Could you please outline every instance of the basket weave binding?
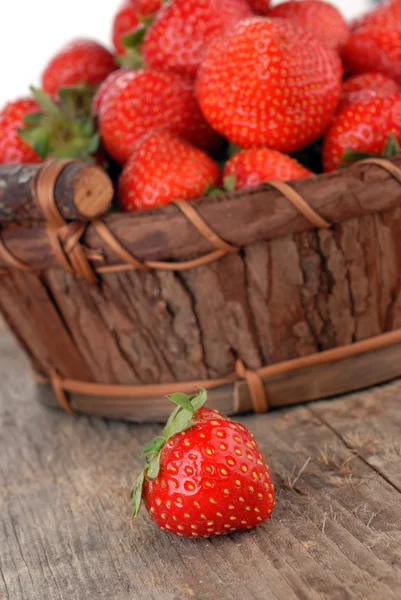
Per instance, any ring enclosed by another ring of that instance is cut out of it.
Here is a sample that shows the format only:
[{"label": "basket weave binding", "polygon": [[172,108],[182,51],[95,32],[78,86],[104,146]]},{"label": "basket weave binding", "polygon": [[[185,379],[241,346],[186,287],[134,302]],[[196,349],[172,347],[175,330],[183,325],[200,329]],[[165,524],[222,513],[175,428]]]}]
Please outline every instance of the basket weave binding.
[{"label": "basket weave binding", "polygon": [[[239,252],[240,248],[229,244],[219,237],[190,204],[180,201],[174,203],[198,231],[215,249],[211,252],[196,259],[179,263],[148,261],[140,262],[117,239],[102,220],[98,219],[92,223],[101,237],[123,261],[120,265],[93,268],[84,247],[79,243],[88,225],[77,222],[67,223],[59,213],[55,204],[53,190],[58,176],[69,161],[49,161],[41,171],[36,183],[36,199],[47,218],[47,231],[53,251],[61,267],[95,285],[97,281],[97,273],[119,272],[132,269],[145,271],[158,270],[186,270],[210,263],[230,254]],[[39,381],[51,384],[59,404],[63,409],[72,414],[76,414],[69,401],[67,394],[71,392],[91,396],[129,396],[134,400],[139,397],[150,397],[167,394],[176,390],[191,391],[200,386],[211,389],[245,380],[248,386],[254,411],[258,413],[265,412],[270,408],[264,385],[270,377],[321,364],[327,364],[401,343],[401,328],[360,342],[255,370],[248,370],[241,360],[237,360],[235,372],[223,378],[203,381],[137,386],[107,385],[64,379],[53,369],[46,377],[39,375]],[[272,181],[270,185],[280,191],[311,223],[316,228],[329,228],[330,224],[324,219],[292,188],[287,183]],[[24,263],[10,253],[0,236],[0,257],[12,269],[32,271],[32,267]],[[386,170],[401,183],[401,170],[389,161],[382,159],[369,159],[359,164],[374,164]],[[234,394],[234,412],[241,412],[242,408],[238,402],[238,394]]]}]

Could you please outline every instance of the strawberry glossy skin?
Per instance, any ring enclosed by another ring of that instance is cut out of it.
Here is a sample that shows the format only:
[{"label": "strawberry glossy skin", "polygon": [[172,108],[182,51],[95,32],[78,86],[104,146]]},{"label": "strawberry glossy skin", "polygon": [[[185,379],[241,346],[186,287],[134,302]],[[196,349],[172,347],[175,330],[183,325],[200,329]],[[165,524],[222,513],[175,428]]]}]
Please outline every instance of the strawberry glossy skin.
[{"label": "strawberry glossy skin", "polygon": [[273,17],[286,18],[294,21],[309,31],[325,45],[340,52],[345,45],[349,37],[349,29],[345,20],[338,9],[334,6],[321,0],[304,0],[300,2],[294,0],[290,0],[279,5],[270,10],[268,16]]},{"label": "strawberry glossy skin", "polygon": [[186,79],[176,74],[147,70],[128,71],[118,79],[107,94],[107,98],[101,104],[99,115],[100,132],[106,148],[113,158],[123,164],[129,157],[137,141],[147,132],[156,129],[167,129],[197,146],[205,149],[214,148],[217,143],[218,137],[205,120],[195,96],[192,83]]},{"label": "strawberry glossy skin", "polygon": [[340,95],[341,81],[339,71],[334,69],[332,54],[307,31],[287,20],[254,17],[240,23],[224,37],[212,43],[198,73],[196,91],[204,114],[213,128],[224,135],[233,143],[243,148],[267,146],[285,152],[293,152],[311,143],[324,133],[330,123]]},{"label": "strawberry glossy skin", "polygon": [[66,46],[51,59],[44,71],[42,77],[42,86],[44,91],[52,96],[56,95],[60,87],[84,83],[95,86],[102,82],[110,73],[118,68],[111,53],[100,44],[94,41],[85,39],[76,39]]},{"label": "strawberry glossy skin", "polygon": [[248,3],[251,9],[255,14],[260,15],[268,15],[270,8],[271,0],[248,0]]},{"label": "strawberry glossy skin", "polygon": [[220,36],[230,29],[240,20],[249,17],[252,13],[246,0],[173,0],[162,7],[155,21],[147,33],[142,49],[145,64],[149,67],[172,71],[191,76],[195,76],[209,43],[216,37]]},{"label": "strawberry glossy skin", "polygon": [[339,112],[349,105],[369,101],[376,97],[381,97],[401,92],[401,86],[392,79],[379,73],[366,73],[351,77],[343,83],[340,101],[336,112]]},{"label": "strawberry glossy skin", "polygon": [[376,98],[367,102],[351,105],[340,112],[334,120],[332,125],[325,137],[323,147],[323,158],[325,171],[333,171],[341,165],[343,155],[347,149],[375,154],[381,156],[386,146],[389,134],[393,133],[397,141],[401,143],[401,93],[381,98]]},{"label": "strawberry glossy skin", "polygon": [[375,28],[362,28],[354,32],[351,36],[344,50],[343,55],[347,65],[353,73],[363,73],[375,71],[386,75],[401,84],[401,29],[395,29],[391,30]]},{"label": "strawberry glossy skin", "polygon": [[287,181],[311,176],[313,173],[304,167],[294,159],[286,155],[274,150],[266,148],[255,148],[240,151],[236,154],[226,163],[223,174],[224,177],[232,175],[236,176],[236,190],[256,186],[266,181],[273,180],[278,180]]},{"label": "strawberry glossy skin", "polygon": [[392,79],[380,73],[375,72],[371,72],[350,77],[344,81],[342,88],[342,94],[346,94],[366,89],[383,90],[393,93],[397,93],[401,90],[401,86]]},{"label": "strawberry glossy skin", "polygon": [[363,27],[374,27],[392,29],[401,27],[401,0],[393,0],[390,2],[386,2],[372,11],[366,13],[360,17],[354,20],[351,26],[353,30]]},{"label": "strawberry glossy skin", "polygon": [[112,73],[102,82],[97,91],[93,99],[93,114],[97,115],[104,100],[112,89],[116,81],[128,71],[125,69],[119,69]]},{"label": "strawberry glossy skin", "polygon": [[162,0],[130,0],[137,14],[144,17],[153,15],[159,10],[162,4]]},{"label": "strawberry glossy skin", "polygon": [[18,136],[17,130],[24,127],[23,120],[26,115],[31,113],[40,112],[40,108],[36,102],[30,98],[24,98],[9,103],[4,107],[0,113],[0,163],[5,164],[37,163],[43,161],[30,146]]},{"label": "strawberry glossy skin", "polygon": [[121,208],[126,211],[130,211],[138,209],[148,209],[168,204],[174,200],[187,200],[200,198],[210,186],[215,186],[219,183],[221,174],[218,166],[208,155],[181,139],[166,131],[156,131],[148,134],[139,141],[124,168],[118,184],[118,196]]},{"label": "strawberry glossy skin", "polygon": [[211,410],[202,408],[195,415],[195,425],[170,439],[162,451],[160,473],[154,481],[146,481],[144,489],[144,500],[151,519],[162,529],[181,536],[196,537],[206,537],[230,533],[255,527],[269,518],[274,507],[274,489],[269,471],[251,433],[244,427]]},{"label": "strawberry glossy skin", "polygon": [[126,49],[122,41],[123,38],[137,29],[139,25],[139,20],[133,4],[130,0],[128,0],[119,9],[114,18],[112,30],[112,42],[118,54],[122,55],[126,53]]}]

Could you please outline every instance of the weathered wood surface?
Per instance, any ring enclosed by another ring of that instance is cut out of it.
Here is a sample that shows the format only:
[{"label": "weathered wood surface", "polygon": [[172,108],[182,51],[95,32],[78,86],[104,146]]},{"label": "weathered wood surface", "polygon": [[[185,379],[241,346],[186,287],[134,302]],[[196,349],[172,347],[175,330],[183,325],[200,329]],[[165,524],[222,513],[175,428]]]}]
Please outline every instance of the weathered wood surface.
[{"label": "weathered wood surface", "polygon": [[216,600],[256,599],[261,600],[398,600],[401,587],[401,519],[400,502],[401,419],[399,409],[401,382],[328,402],[242,419],[252,429],[270,463],[277,491],[277,508],[272,521],[249,533],[208,540],[189,541],[158,532],[143,513],[137,522],[128,521],[128,490],[139,467],[138,452],[146,440],[159,432],[158,426],[136,426],[84,418],[76,420],[60,412],[46,409],[32,401],[33,386],[20,353],[8,334],[0,336],[0,600],[135,600]]},{"label": "weathered wood surface", "polygon": [[[281,236],[308,231],[315,228],[283,195],[274,188],[264,185],[259,188],[233,194],[227,200],[227,195],[194,201],[194,206],[202,217],[224,240],[242,247],[258,241],[273,239]],[[354,217],[361,217],[376,212],[389,211],[401,206],[401,187],[399,182],[382,168],[374,165],[357,165],[342,171],[296,181],[290,183],[320,215],[332,223],[337,224]],[[211,250],[210,244],[197,230],[178,208],[171,205],[156,211],[143,211],[139,213],[109,215],[106,219],[107,224],[124,246],[140,260],[154,261],[186,258],[203,254]],[[33,229],[6,229],[3,233],[3,239],[10,251],[21,260],[39,268],[48,268],[56,264],[45,228]],[[99,236],[94,227],[89,227],[84,242],[90,249],[101,250],[104,264],[121,264],[121,259]],[[391,160],[396,166],[401,167],[401,155]]]},{"label": "weathered wood surface", "polygon": [[[114,192],[112,184],[106,173],[98,167],[82,163],[71,163],[64,168],[57,179],[54,189],[54,195],[55,203],[62,217],[67,220],[88,220],[107,211],[110,207]],[[38,175],[43,165],[38,164],[30,165],[0,165],[0,223],[14,223],[30,221],[42,221],[47,220],[36,200],[35,188]]]}]

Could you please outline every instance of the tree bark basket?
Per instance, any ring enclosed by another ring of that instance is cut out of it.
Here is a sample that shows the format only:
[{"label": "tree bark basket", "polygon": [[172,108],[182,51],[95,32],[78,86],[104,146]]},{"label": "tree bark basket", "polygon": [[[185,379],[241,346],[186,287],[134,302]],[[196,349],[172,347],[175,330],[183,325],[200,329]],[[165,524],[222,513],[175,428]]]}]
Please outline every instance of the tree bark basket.
[{"label": "tree bark basket", "polygon": [[[337,173],[290,183],[313,209],[333,225],[330,229],[317,230],[286,198],[269,185],[227,196],[207,198],[192,203],[200,215],[222,239],[242,249],[210,264],[180,272],[159,270],[102,273],[96,286],[60,268],[51,250],[44,224],[33,227],[4,227],[1,240],[19,259],[39,269],[37,274],[11,270],[0,275],[0,308],[38,372],[48,377],[53,372],[62,378],[104,384],[137,386],[224,378],[234,372],[238,358],[250,371],[361,341],[401,328],[401,183],[381,167],[361,164]],[[211,251],[210,244],[175,206],[152,212],[109,215],[104,220],[126,249],[140,260],[184,261]],[[305,384],[305,393],[297,392],[300,380],[295,372],[265,386],[275,405],[320,397],[338,390],[336,382],[345,366],[336,371],[325,367],[318,380]],[[373,377],[354,376],[341,392],[401,374],[389,367],[399,352],[399,345],[392,350],[373,353],[367,363]],[[95,227],[90,224],[82,241],[94,266],[119,265],[122,259],[100,239]],[[247,386],[243,381],[235,386],[247,407]],[[147,401],[149,414],[142,421],[152,417],[152,400]],[[391,162],[401,168],[401,155]],[[227,386],[230,395],[234,386]]]}]

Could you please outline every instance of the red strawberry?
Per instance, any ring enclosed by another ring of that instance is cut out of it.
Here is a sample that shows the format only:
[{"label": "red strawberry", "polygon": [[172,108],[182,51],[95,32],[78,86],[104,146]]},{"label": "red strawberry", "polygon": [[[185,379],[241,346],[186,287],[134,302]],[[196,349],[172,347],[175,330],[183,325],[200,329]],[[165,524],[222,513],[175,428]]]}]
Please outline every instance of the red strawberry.
[{"label": "red strawberry", "polygon": [[391,2],[386,2],[378,7],[374,10],[366,13],[362,16],[353,21],[351,28],[354,30],[363,27],[375,27],[392,29],[397,28],[401,28],[401,0],[394,0]]},{"label": "red strawberry", "polygon": [[255,14],[262,15],[266,15],[269,13],[269,9],[271,2],[271,0],[248,0],[248,3]]},{"label": "red strawberry", "polygon": [[269,17],[276,17],[289,19],[294,21],[309,31],[324,44],[330,48],[340,51],[346,43],[349,37],[349,30],[346,22],[338,9],[331,4],[320,0],[304,0],[301,2],[294,0],[290,0],[279,5],[270,10]]},{"label": "red strawberry", "polygon": [[299,26],[287,20],[255,18],[240,22],[229,34],[211,44],[198,74],[196,89],[202,110],[210,124],[233,143],[243,148],[267,146],[286,152],[296,151],[314,141],[326,131],[339,99],[341,84],[338,70],[333,69],[332,51],[327,50],[314,36]]},{"label": "red strawberry", "polygon": [[355,73],[378,72],[393,78],[396,82],[401,84],[401,29],[390,30],[375,28],[364,28],[358,30],[352,34],[344,50],[343,55],[346,62],[351,71]]},{"label": "red strawberry", "polygon": [[323,158],[325,171],[333,171],[341,165],[346,150],[370,153],[382,156],[391,133],[397,141],[401,143],[401,94],[394,94],[383,98],[375,98],[371,101],[352,105],[345,109],[335,118],[331,127],[325,137],[323,147]]},{"label": "red strawberry", "polygon": [[101,106],[99,116],[100,131],[107,150],[118,162],[124,163],[130,155],[136,142],[148,131],[161,128],[168,129],[192,143],[205,149],[213,148],[217,142],[217,136],[205,120],[195,96],[192,83],[177,74],[146,70],[128,71],[115,82]]},{"label": "red strawberry", "polygon": [[397,84],[394,80],[379,73],[367,73],[351,77],[343,83],[341,97],[337,111],[343,110],[347,105],[369,101],[376,97],[382,97],[401,92],[401,86]]},{"label": "red strawberry", "polygon": [[360,91],[365,89],[380,90],[384,90],[394,94],[401,90],[401,86],[392,79],[380,73],[374,72],[366,73],[350,77],[344,81],[342,88],[342,96],[354,92]]},{"label": "red strawberry", "polygon": [[36,102],[30,98],[23,98],[7,104],[0,113],[0,163],[16,164],[25,163],[35,163],[43,161],[31,147],[18,135],[18,131],[24,127],[24,118],[31,113],[37,113],[41,110]]},{"label": "red strawberry", "polygon": [[112,32],[112,38],[113,44],[118,53],[122,55],[126,53],[126,48],[122,41],[123,38],[137,29],[140,23],[133,4],[130,0],[127,0],[120,8],[114,18]]},{"label": "red strawberry", "polygon": [[78,39],[65,46],[48,64],[43,73],[42,78],[42,86],[44,91],[49,94],[55,96],[61,87],[84,83],[95,86],[102,82],[109,74],[117,68],[112,54],[101,45],[95,41],[84,39]]},{"label": "red strawberry", "polygon": [[100,107],[104,100],[107,96],[110,90],[112,90],[114,85],[117,80],[127,72],[126,69],[120,69],[110,74],[102,83],[99,87],[93,99],[93,112],[96,116],[99,113]]},{"label": "red strawberry", "polygon": [[263,182],[271,180],[278,180],[287,181],[311,176],[313,173],[304,167],[294,159],[286,155],[274,150],[266,148],[254,148],[241,151],[234,155],[226,164],[223,172],[224,177],[231,176],[235,176],[235,190],[257,186]]},{"label": "red strawberry", "polygon": [[240,20],[249,17],[252,13],[246,0],[172,0],[159,11],[155,21],[147,33],[142,48],[145,65],[155,68],[174,71],[183,74],[194,76],[205,54],[208,45],[212,39],[221,35],[230,29]]},{"label": "red strawberry", "polygon": [[137,14],[143,17],[150,16],[154,14],[159,10],[161,6],[166,0],[130,0]]},{"label": "red strawberry", "polygon": [[220,171],[218,165],[205,153],[167,131],[155,131],[144,136],[137,144],[124,168],[119,181],[118,194],[121,207],[128,212],[137,209],[147,209],[168,204],[174,200],[180,199],[187,200],[199,198],[204,195],[207,189],[218,184],[220,177]]},{"label": "red strawberry", "polygon": [[208,396],[203,389],[198,395],[189,398],[183,394],[173,394],[170,399],[180,405],[172,414],[162,435],[146,446],[143,452],[149,460],[140,476],[132,496],[135,517],[139,512],[142,495],[151,520],[164,531],[193,538],[214,536],[249,529],[259,525],[269,518],[274,508],[274,488],[269,470],[252,434],[243,426],[234,422],[217,412],[203,407]]}]

